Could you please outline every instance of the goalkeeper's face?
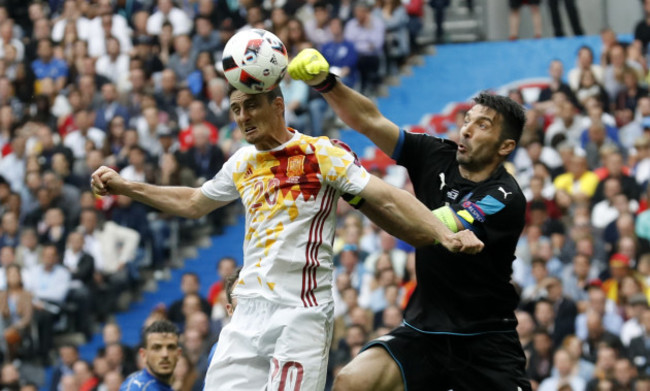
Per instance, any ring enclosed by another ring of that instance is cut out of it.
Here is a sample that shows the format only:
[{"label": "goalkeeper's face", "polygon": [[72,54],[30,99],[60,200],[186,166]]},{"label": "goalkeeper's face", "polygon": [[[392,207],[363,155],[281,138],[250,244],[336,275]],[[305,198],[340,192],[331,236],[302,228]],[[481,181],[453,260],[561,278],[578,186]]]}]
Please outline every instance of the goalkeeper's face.
[{"label": "goalkeeper's face", "polygon": [[181,350],[178,343],[178,336],[173,333],[152,333],[147,336],[146,347],[140,349],[140,353],[145,362],[147,370],[154,376],[160,380],[168,383],[172,376],[179,358],[181,354]]},{"label": "goalkeeper's face", "polygon": [[483,169],[487,166],[491,166],[501,161],[501,158],[498,152],[501,145],[500,135],[502,130],[502,124],[501,117],[496,110],[488,107],[477,104],[466,113],[460,135],[456,157],[459,164],[469,171],[479,171]]},{"label": "goalkeeper's face", "polygon": [[237,90],[232,93],[230,97],[230,109],[237,124],[249,144],[255,145],[258,150],[268,150],[276,147],[282,144],[281,137],[286,133],[286,129],[284,121],[284,102],[282,98],[276,97],[270,100],[267,94],[247,94]]}]

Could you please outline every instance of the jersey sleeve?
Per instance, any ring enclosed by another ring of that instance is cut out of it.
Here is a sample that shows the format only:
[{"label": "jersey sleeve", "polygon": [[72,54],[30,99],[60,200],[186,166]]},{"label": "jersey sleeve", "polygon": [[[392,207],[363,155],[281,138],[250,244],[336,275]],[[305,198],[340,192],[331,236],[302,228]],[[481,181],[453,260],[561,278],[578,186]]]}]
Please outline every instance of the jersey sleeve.
[{"label": "jersey sleeve", "polygon": [[329,184],[343,193],[355,195],[359,194],[366,186],[370,179],[370,175],[361,164],[357,157],[347,145],[337,140],[333,141],[319,141],[318,152],[318,158],[321,171],[325,183]]},{"label": "jersey sleeve", "polygon": [[[411,133],[401,129],[399,138],[391,157],[400,165],[406,168],[412,181],[416,182],[420,182],[421,177],[429,174],[432,168],[431,165],[442,164],[447,161],[447,155],[455,152],[457,147],[454,142],[425,134],[419,134]],[[422,163],[427,161],[427,164]]]},{"label": "jersey sleeve", "polygon": [[233,178],[237,159],[242,154],[236,153],[229,160],[225,162],[221,169],[212,179],[205,182],[201,188],[202,193],[209,198],[219,201],[231,201],[236,199],[240,196]]}]

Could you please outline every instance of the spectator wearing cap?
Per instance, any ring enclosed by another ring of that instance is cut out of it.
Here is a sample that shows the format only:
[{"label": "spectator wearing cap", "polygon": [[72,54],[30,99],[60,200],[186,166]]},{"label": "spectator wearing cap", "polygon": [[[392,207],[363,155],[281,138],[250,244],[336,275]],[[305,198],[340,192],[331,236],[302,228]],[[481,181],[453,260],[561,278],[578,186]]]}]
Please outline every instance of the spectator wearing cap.
[{"label": "spectator wearing cap", "polygon": [[153,48],[156,41],[156,39],[147,35],[141,35],[133,38],[133,43],[135,51],[134,58],[142,61],[142,69],[146,70],[148,74],[155,75],[164,70],[165,68],[158,54],[154,52]]},{"label": "spectator wearing cap", "polygon": [[162,149],[160,154],[158,158],[159,165],[162,164],[163,155],[168,154],[175,154],[179,149],[179,144],[177,138],[172,129],[167,126],[162,126],[158,128],[157,132],[159,143]]},{"label": "spectator wearing cap", "polygon": [[176,36],[183,34],[189,34],[192,29],[192,21],[184,11],[175,7],[172,0],[158,0],[157,5],[157,11],[150,16],[147,21],[147,33],[153,36],[159,35],[162,30],[163,23],[169,21],[173,28],[173,35]]},{"label": "spectator wearing cap", "polygon": [[[114,117],[118,116],[123,118],[125,123],[129,123],[129,113],[127,108],[119,103],[117,99],[118,95],[116,85],[112,83],[106,83],[101,88],[101,92],[103,100],[96,112],[94,126],[105,132],[109,131],[108,125]],[[126,70],[124,74],[129,74]]]},{"label": "spectator wearing cap", "polygon": [[606,294],[608,299],[615,303],[619,303],[621,299],[621,284],[623,279],[628,276],[634,277],[642,287],[642,293],[646,291],[645,283],[642,276],[637,272],[631,268],[631,261],[630,257],[622,253],[615,253],[610,258],[609,262],[611,277],[603,282],[603,290]]}]

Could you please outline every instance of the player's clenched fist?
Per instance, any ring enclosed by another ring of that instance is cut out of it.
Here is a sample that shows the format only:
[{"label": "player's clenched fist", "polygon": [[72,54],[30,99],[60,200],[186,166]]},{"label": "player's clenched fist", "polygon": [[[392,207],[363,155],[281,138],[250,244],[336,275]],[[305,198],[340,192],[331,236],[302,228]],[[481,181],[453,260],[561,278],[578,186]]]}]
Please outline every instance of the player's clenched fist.
[{"label": "player's clenched fist", "polygon": [[126,181],[114,170],[105,166],[100,166],[91,176],[91,187],[93,192],[98,195],[102,196],[110,194],[121,194],[122,190],[126,187]]},{"label": "player's clenched fist", "polygon": [[329,64],[319,51],[315,49],[309,48],[303,50],[289,63],[288,70],[291,77],[296,80],[301,80],[312,86],[319,84],[325,80],[329,72]]},{"label": "player's clenched fist", "polygon": [[472,231],[468,230],[463,230],[458,232],[453,235],[456,240],[460,243],[460,248],[459,246],[458,252],[470,254],[474,254],[478,253],[483,250],[484,244]]}]

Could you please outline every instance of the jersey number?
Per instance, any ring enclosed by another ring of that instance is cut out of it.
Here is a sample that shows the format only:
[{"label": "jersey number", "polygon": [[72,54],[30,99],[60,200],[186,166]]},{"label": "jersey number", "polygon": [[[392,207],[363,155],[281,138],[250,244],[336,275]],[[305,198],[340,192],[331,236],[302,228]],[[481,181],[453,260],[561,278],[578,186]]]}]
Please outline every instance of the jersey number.
[{"label": "jersey number", "polygon": [[251,205],[251,208],[254,209],[260,208],[263,204],[265,199],[268,205],[272,206],[276,204],[278,196],[278,189],[280,184],[280,180],[276,178],[271,178],[265,186],[265,182],[261,180],[255,182],[254,186],[254,192],[253,199],[258,201]]},{"label": "jersey number", "polygon": [[293,361],[289,361],[282,364],[281,366],[277,359],[273,358],[272,361],[273,366],[272,381],[274,384],[279,375],[279,385],[277,389],[279,391],[300,391],[303,375],[303,366],[299,362]]}]

